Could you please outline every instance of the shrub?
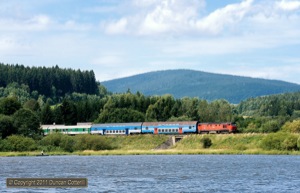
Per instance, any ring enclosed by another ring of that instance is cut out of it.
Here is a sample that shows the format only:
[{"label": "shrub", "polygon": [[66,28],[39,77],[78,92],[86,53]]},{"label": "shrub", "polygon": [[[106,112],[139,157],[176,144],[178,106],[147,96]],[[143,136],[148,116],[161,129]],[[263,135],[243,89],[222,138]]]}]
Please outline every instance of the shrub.
[{"label": "shrub", "polygon": [[289,134],[284,140],[281,145],[282,145],[282,149],[287,150],[296,150],[298,149],[297,144],[297,140],[298,140],[297,136]]},{"label": "shrub", "polygon": [[285,131],[295,133],[300,133],[300,120],[295,120],[292,122],[287,122],[282,126],[282,130]]},{"label": "shrub", "polygon": [[266,133],[277,132],[280,128],[280,126],[277,120],[272,120],[268,121],[262,124],[261,128],[261,132]]},{"label": "shrub", "polygon": [[69,152],[73,152],[74,148],[74,138],[71,136],[65,135],[61,133],[53,133],[43,138],[40,142],[41,145],[45,147],[47,151],[59,150],[63,150]]},{"label": "shrub", "polygon": [[284,133],[271,133],[264,137],[262,141],[261,142],[261,148],[267,150],[280,150],[282,149],[281,144],[284,140],[285,138]]},{"label": "shrub", "polygon": [[264,137],[261,143],[261,148],[265,149],[266,150],[294,150],[298,149],[297,142],[297,136],[287,133],[280,132],[278,133],[273,133],[268,135]]},{"label": "shrub", "polygon": [[61,143],[62,139],[64,135],[60,133],[52,133],[50,134],[45,137],[40,141],[41,145],[50,146],[52,146],[59,147]]},{"label": "shrub", "polygon": [[9,148],[8,147],[8,151],[32,151],[37,149],[37,145],[35,141],[31,138],[22,136],[14,135],[7,137],[7,144],[6,144]]},{"label": "shrub", "polygon": [[202,147],[205,148],[209,148],[212,144],[212,143],[211,139],[207,137],[203,137],[200,141],[202,143]]},{"label": "shrub", "polygon": [[74,150],[104,150],[113,149],[111,145],[109,143],[103,136],[95,135],[77,135],[79,136],[75,136],[75,139]]}]

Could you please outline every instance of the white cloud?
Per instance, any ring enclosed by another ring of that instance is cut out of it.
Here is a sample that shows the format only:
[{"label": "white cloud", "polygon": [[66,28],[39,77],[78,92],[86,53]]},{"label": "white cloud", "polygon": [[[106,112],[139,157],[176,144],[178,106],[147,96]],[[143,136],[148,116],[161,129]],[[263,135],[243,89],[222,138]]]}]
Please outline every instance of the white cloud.
[{"label": "white cloud", "polygon": [[35,15],[29,18],[20,19],[10,18],[0,18],[0,29],[2,32],[5,31],[36,31],[47,30],[53,23],[53,22],[49,16],[45,15]]},{"label": "white cloud", "polygon": [[296,11],[294,10],[300,9],[300,1],[293,1],[281,0],[280,2],[276,2],[276,7],[283,10],[288,11]]},{"label": "white cloud", "polygon": [[183,31],[188,31],[190,27],[190,23],[197,18],[197,14],[198,16],[201,8],[202,10],[206,2],[203,0],[179,1],[171,0],[144,0],[142,1],[133,1],[131,5],[136,6],[136,13],[131,15],[124,16],[118,20],[106,24],[106,32],[111,34],[122,33],[129,33],[139,35],[148,35],[166,33],[171,32],[175,33]]},{"label": "white cloud", "polygon": [[223,30],[226,26],[240,22],[246,15],[247,13],[251,11],[253,0],[247,0],[240,3],[227,5],[226,7],[218,9],[208,15],[208,16],[198,20],[195,24],[195,27],[201,31],[210,33],[215,34],[217,34],[223,31]]},{"label": "white cloud", "polygon": [[205,5],[206,4],[204,0],[183,1],[167,0],[145,0],[141,1],[133,1],[133,5],[139,7],[139,11],[135,14],[122,17],[121,19],[115,22],[108,23],[105,30],[109,33],[114,34],[118,33],[121,34],[125,32],[140,35],[166,34],[171,35],[168,33],[179,34],[194,31],[206,34],[217,34],[222,32],[226,26],[240,22],[252,9],[253,0],[246,0],[236,4],[230,4],[223,8],[218,9],[206,16],[203,16]]},{"label": "white cloud", "polygon": [[123,34],[127,32],[127,27],[128,23],[127,18],[122,18],[116,22],[111,23],[106,26],[106,33],[111,34]]},{"label": "white cloud", "polygon": [[145,35],[158,33],[173,32],[184,31],[188,28],[190,28],[190,22],[196,18],[198,14],[199,8],[203,6],[203,1],[188,1],[188,3],[184,1],[164,0],[159,3],[155,8],[146,14],[140,24],[139,30],[139,34]]},{"label": "white cloud", "polygon": [[[266,28],[281,28],[277,24],[278,20],[284,19],[285,25],[288,25],[291,19],[299,17],[299,13],[295,12],[298,9],[300,9],[300,1],[286,1],[288,0],[274,1],[267,0],[263,1],[244,0],[239,3],[229,4],[226,6],[215,10],[205,15],[205,10],[206,2],[202,0],[182,1],[168,0],[133,0],[132,4],[137,9],[132,9],[136,12],[126,15],[124,15],[116,21],[106,21],[105,26],[106,32],[109,34],[121,34],[144,35],[148,36],[155,35],[164,35],[169,36],[178,35],[180,36],[191,35],[200,37],[204,35],[213,36],[217,35],[222,36],[228,34],[242,34],[253,31],[251,24],[257,25],[254,27],[262,27],[262,22],[268,22]],[[290,13],[283,12],[280,10],[288,10]],[[228,31],[234,31],[232,33]]]}]

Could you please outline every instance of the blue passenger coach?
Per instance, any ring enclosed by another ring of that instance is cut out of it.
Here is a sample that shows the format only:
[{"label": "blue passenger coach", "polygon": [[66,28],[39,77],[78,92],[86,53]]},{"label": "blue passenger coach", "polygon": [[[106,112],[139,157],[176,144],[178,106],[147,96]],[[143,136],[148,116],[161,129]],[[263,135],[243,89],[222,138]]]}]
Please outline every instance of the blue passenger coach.
[{"label": "blue passenger coach", "polygon": [[90,133],[92,134],[107,135],[125,135],[136,134],[140,134],[141,132],[141,128],[142,122],[138,122],[134,123],[114,123],[100,124],[96,124],[92,125]]},{"label": "blue passenger coach", "polygon": [[197,121],[183,121],[181,122],[144,122],[142,125],[142,133],[145,134],[181,134],[196,133],[197,131]]}]

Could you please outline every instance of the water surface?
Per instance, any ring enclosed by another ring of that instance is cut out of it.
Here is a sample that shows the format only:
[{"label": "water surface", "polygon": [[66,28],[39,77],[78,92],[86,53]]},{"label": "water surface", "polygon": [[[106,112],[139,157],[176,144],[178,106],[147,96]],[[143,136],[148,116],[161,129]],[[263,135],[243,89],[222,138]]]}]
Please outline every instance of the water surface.
[{"label": "water surface", "polygon": [[[300,156],[294,156],[252,155],[143,155],[134,156],[59,156],[37,157],[0,157],[0,178],[1,182],[0,187],[1,192],[148,192],[223,192],[248,192],[300,192]],[[80,189],[76,188],[40,188],[34,189],[6,188],[6,178],[18,178],[20,177],[35,178],[40,177],[50,178],[55,177],[59,178],[71,177],[88,179],[88,187]]]}]

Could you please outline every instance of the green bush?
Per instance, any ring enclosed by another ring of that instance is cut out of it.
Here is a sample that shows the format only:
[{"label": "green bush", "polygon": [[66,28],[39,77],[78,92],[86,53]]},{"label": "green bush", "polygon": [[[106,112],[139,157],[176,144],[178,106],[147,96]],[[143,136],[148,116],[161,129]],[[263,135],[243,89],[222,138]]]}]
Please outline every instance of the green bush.
[{"label": "green bush", "polygon": [[203,137],[200,141],[202,143],[202,147],[205,148],[209,148],[212,144],[212,143],[211,139],[207,137]]},{"label": "green bush", "polygon": [[62,139],[64,136],[63,134],[59,133],[53,133],[49,135],[48,135],[45,137],[40,141],[41,145],[48,146],[52,146],[59,147],[61,143]]},{"label": "green bush", "polygon": [[297,141],[298,137],[292,134],[281,132],[277,132],[279,133],[275,133],[269,134],[263,138],[263,139],[260,145],[262,146],[260,147],[266,150],[296,150],[298,149],[297,145]]},{"label": "green bush", "polygon": [[298,137],[294,135],[289,134],[284,140],[281,145],[282,145],[282,149],[287,150],[296,150],[298,149],[297,144]]},{"label": "green bush", "polygon": [[56,151],[63,150],[69,152],[73,152],[74,150],[74,146],[75,142],[74,137],[62,134],[63,133],[53,133],[43,138],[40,142],[40,143],[46,151]]},{"label": "green bush", "polygon": [[107,140],[107,139],[102,136],[96,135],[76,135],[75,138],[74,150],[106,150],[113,149],[112,147]]},{"label": "green bush", "polygon": [[4,145],[6,149],[6,151],[32,151],[37,149],[37,145],[35,141],[31,138],[22,136],[14,135],[11,136],[7,137],[7,139],[3,140],[4,142],[5,140]]},{"label": "green bush", "polygon": [[285,134],[283,133],[271,133],[264,137],[262,141],[261,142],[261,148],[267,150],[281,150],[282,148],[281,149],[281,144],[284,140],[285,138]]},{"label": "green bush", "polygon": [[300,133],[300,120],[295,120],[291,122],[290,121],[285,123],[282,127],[282,130],[285,131],[295,133]]},{"label": "green bush", "polygon": [[278,121],[276,120],[269,120],[262,124],[260,131],[264,133],[267,133],[276,132],[280,129],[280,125]]},{"label": "green bush", "polygon": [[0,138],[0,151],[4,152],[11,151],[11,147],[7,139],[1,140]]}]

